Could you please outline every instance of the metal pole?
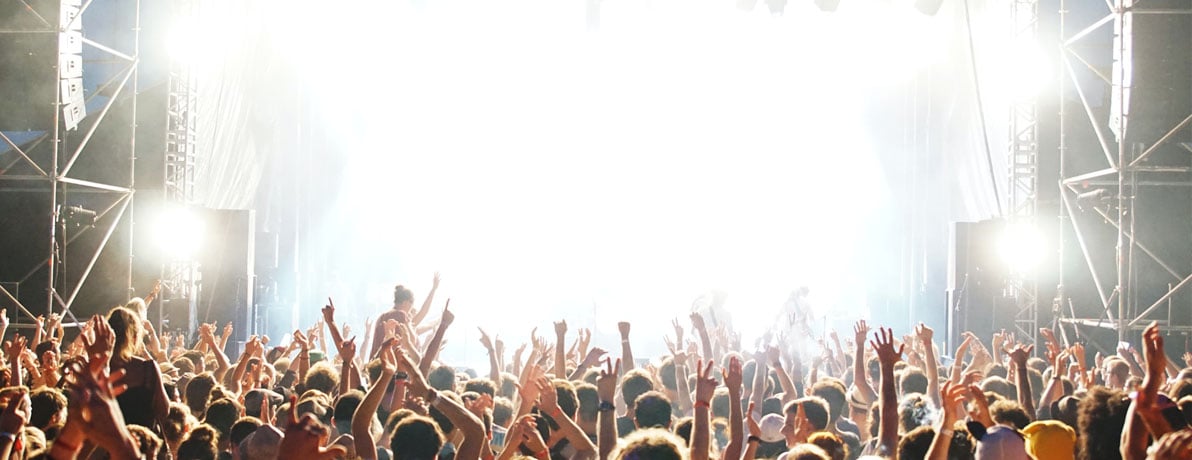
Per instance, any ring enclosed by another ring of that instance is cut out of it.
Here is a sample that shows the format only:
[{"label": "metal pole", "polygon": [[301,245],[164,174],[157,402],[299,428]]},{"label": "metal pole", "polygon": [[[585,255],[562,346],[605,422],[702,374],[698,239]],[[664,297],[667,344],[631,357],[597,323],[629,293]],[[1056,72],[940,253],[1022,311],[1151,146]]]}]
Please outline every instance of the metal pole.
[{"label": "metal pole", "polygon": [[[1126,229],[1122,224],[1127,217],[1128,200],[1126,194],[1126,176],[1119,168],[1117,179],[1118,192],[1117,197],[1117,216],[1118,227],[1115,252],[1118,293],[1117,303],[1118,315],[1118,342],[1125,341],[1127,337],[1126,330],[1127,322],[1126,315],[1130,290],[1125,254],[1126,250]],[[1125,0],[1115,0],[1115,10],[1117,26],[1119,32],[1118,47],[1119,71],[1117,76],[1116,89],[1119,103],[1117,115],[1118,131],[1118,154],[1117,165],[1127,165],[1127,134],[1128,124],[1126,119],[1127,103],[1125,87],[1127,67],[1127,47],[1126,38],[1129,28]]]},{"label": "metal pole", "polygon": [[[1067,12],[1065,0],[1060,0],[1058,41],[1060,45],[1057,50],[1058,76],[1058,91],[1057,96],[1059,132],[1058,146],[1059,176],[1058,185],[1062,200],[1066,193],[1064,182],[1066,175],[1065,159],[1067,151],[1066,136],[1066,102],[1065,98],[1066,90],[1066,67],[1063,57],[1066,52],[1065,37],[1066,32],[1065,23]],[[1057,291],[1061,307],[1064,303],[1065,287],[1065,260],[1066,228],[1069,217],[1066,206],[1062,204],[1059,208],[1059,233],[1057,238],[1059,263],[1057,268],[1058,280]]]}]

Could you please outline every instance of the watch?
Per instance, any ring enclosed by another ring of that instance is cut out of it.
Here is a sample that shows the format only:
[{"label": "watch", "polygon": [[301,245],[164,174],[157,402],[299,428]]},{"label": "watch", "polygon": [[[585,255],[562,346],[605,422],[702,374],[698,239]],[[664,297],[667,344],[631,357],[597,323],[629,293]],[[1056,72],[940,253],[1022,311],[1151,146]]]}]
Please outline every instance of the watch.
[{"label": "watch", "polygon": [[601,401],[597,409],[602,412],[607,412],[615,410],[615,405],[608,401]]}]

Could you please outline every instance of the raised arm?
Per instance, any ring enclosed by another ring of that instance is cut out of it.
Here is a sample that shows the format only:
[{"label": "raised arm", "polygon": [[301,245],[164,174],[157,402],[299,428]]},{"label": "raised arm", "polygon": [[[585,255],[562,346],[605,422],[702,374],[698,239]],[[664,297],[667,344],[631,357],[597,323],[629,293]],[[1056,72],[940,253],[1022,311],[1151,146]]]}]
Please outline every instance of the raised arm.
[{"label": "raised arm", "polygon": [[258,347],[262,347],[259,340],[256,336],[252,336],[245,344],[245,348],[243,353],[239,357],[236,368],[233,372],[233,377],[229,388],[233,393],[238,394],[242,393],[241,383],[247,371],[249,361],[256,353]]},{"label": "raised arm", "polygon": [[938,359],[935,352],[935,348],[933,340],[933,330],[921,322],[915,329],[916,337],[922,345],[924,349],[924,358],[929,387],[928,390],[928,396],[937,407],[943,407],[940,389],[938,366]]},{"label": "raised arm", "polygon": [[214,334],[214,325],[206,325],[200,328],[200,339],[207,344],[208,348],[214,355],[216,360],[217,366],[213,373],[217,382],[222,382],[226,374],[230,369],[230,362],[223,350]]},{"label": "raised arm", "polygon": [[328,304],[322,308],[323,323],[329,331],[331,339],[331,343],[336,345],[337,349],[345,341],[338,326],[335,319],[335,307],[332,299],[329,296],[328,300]]},{"label": "raised arm", "polygon": [[728,427],[729,433],[729,440],[722,458],[730,460],[740,459],[745,438],[743,431],[743,414],[740,402],[741,398],[743,378],[742,366],[740,360],[735,356],[729,359],[729,368],[723,371],[723,379],[728,390],[730,403],[730,414]]},{"label": "raised arm", "polygon": [[366,460],[372,460],[376,459],[375,441],[370,430],[371,423],[385,393],[397,370],[397,360],[392,347],[384,347],[381,353],[382,373],[369,389],[364,399],[358,406],[352,417],[351,428],[357,455]]},{"label": "raised arm", "polygon": [[894,369],[895,365],[901,358],[905,344],[901,344],[896,350],[893,345],[893,335],[891,329],[882,327],[874,336],[874,340],[870,342],[878,358],[881,370],[881,392],[879,396],[880,405],[879,434],[879,454],[885,456],[894,455],[897,450],[898,438],[898,420],[897,407],[898,403],[895,386]]},{"label": "raised arm", "polygon": [[709,460],[710,432],[710,423],[709,416],[711,399],[717,386],[717,382],[713,374],[713,360],[708,360],[705,367],[702,362],[697,367],[696,390],[696,400],[694,414],[694,424],[691,436],[690,455],[691,460]]},{"label": "raised arm", "polygon": [[865,344],[870,330],[867,324],[864,320],[860,320],[854,325],[855,339],[855,354],[853,368],[854,375],[853,380],[855,386],[858,391],[858,396],[862,403],[869,404],[878,398],[876,393],[869,381],[866,370],[865,353]]},{"label": "raised arm", "polygon": [[766,355],[769,365],[776,370],[779,377],[780,384],[783,390],[783,405],[787,404],[800,396],[791,377],[783,368],[781,361],[781,354],[778,348],[768,345]]},{"label": "raised arm", "polygon": [[678,351],[673,357],[674,370],[676,383],[677,402],[680,412],[684,414],[693,413],[693,403],[687,377],[686,364],[687,357],[684,352]]},{"label": "raised arm", "polygon": [[946,404],[941,412],[940,423],[936,428],[936,432],[927,454],[926,460],[947,460],[949,448],[954,434],[953,430],[957,420],[957,414],[963,412],[967,389],[962,385],[952,385],[950,381],[945,381],[943,387],[944,400]]},{"label": "raised arm", "polygon": [[448,299],[447,304],[444,309],[439,325],[436,329],[428,345],[425,353],[420,362],[419,367],[420,371],[425,375],[429,371],[442,343],[442,340],[446,330],[454,320],[454,315],[449,309],[450,299]]},{"label": "raised arm", "polygon": [[707,330],[706,325],[701,315],[698,313],[693,312],[690,316],[692,322],[693,328],[700,337],[703,358],[708,359],[713,359],[713,349],[710,336]]},{"label": "raised arm", "polygon": [[479,460],[483,448],[486,442],[486,435],[482,422],[461,404],[453,399],[439,396],[438,392],[429,388],[419,368],[403,352],[397,352],[399,366],[409,374],[409,391],[416,395],[424,395],[428,404],[437,409],[455,425],[464,436],[455,457],[456,460]]},{"label": "raised arm", "polygon": [[440,274],[435,272],[431,289],[428,293],[419,311],[415,313],[411,322],[415,326],[419,325],[425,318],[429,312],[432,305],[435,294],[439,286],[440,280]]},{"label": "raised arm", "polygon": [[480,334],[480,341],[486,350],[489,360],[490,367],[489,378],[494,384],[500,384],[500,370],[498,358],[491,339],[483,329],[478,327]]},{"label": "raised arm", "polygon": [[606,368],[602,370],[597,379],[597,387],[599,403],[598,414],[598,426],[597,439],[600,459],[607,459],[617,443],[618,435],[615,422],[616,418],[614,402],[616,385],[619,377],[620,360],[615,363],[610,358],[605,360]]},{"label": "raised arm", "polygon": [[558,378],[566,378],[566,355],[565,344],[567,328],[566,320],[554,323],[554,328],[556,336],[554,355],[554,375]]},{"label": "raised arm", "polygon": [[1032,420],[1037,416],[1035,408],[1029,375],[1027,368],[1027,361],[1034,348],[1034,344],[1024,347],[1021,345],[1017,345],[1008,353],[1011,363],[1015,368],[1015,378],[1018,391],[1017,399]]},{"label": "raised arm", "polygon": [[559,426],[559,430],[562,434],[577,451],[576,455],[583,458],[591,458],[595,456],[597,448],[572,418],[565,414],[559,406],[557,391],[549,379],[541,376],[536,383],[539,391],[539,408],[543,411]]},{"label": "raised arm", "polygon": [[355,357],[357,350],[354,336],[353,338],[340,342],[338,346],[338,352],[341,357],[341,372],[339,384],[339,395],[345,394],[352,389],[360,386],[359,370],[355,361]]},{"label": "raised arm", "polygon": [[621,337],[622,357],[622,367],[621,369],[622,375],[635,368],[635,363],[629,338],[631,326],[629,322],[623,321],[618,323],[618,329]]}]

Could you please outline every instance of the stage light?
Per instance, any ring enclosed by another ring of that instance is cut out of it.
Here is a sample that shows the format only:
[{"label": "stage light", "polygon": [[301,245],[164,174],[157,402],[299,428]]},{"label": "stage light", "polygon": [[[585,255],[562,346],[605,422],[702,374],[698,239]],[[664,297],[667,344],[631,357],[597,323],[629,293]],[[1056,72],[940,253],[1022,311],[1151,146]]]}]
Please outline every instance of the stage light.
[{"label": "stage light", "polygon": [[1023,223],[1010,223],[1003,229],[999,243],[999,252],[1010,273],[1032,273],[1042,258],[1045,244],[1043,236],[1034,226]]},{"label": "stage light", "polygon": [[933,16],[937,14],[944,0],[916,0],[914,4],[915,9],[926,15]]},{"label": "stage light", "polygon": [[202,246],[205,229],[204,222],[195,211],[183,206],[165,208],[157,217],[152,228],[154,240],[159,250],[166,259],[174,261],[184,261],[191,260],[195,257]]}]

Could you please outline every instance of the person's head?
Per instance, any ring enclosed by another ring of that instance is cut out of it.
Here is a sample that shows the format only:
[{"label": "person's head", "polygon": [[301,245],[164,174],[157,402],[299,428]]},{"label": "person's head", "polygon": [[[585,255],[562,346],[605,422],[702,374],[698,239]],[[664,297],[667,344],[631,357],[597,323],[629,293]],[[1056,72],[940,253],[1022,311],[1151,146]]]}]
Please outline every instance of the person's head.
[{"label": "person's head", "polygon": [[1080,454],[1083,460],[1120,459],[1120,439],[1130,401],[1123,391],[1095,385],[1079,403],[1078,430],[1081,445]]},{"label": "person's head", "polygon": [[690,446],[691,442],[691,436],[694,426],[694,418],[689,416],[687,417],[683,417],[677,420],[673,423],[672,432],[686,443],[685,445]]},{"label": "person's head", "polygon": [[800,412],[811,425],[813,431],[824,431],[828,427],[829,419],[828,404],[821,398],[814,396],[808,396],[789,402],[783,409],[784,418],[781,432],[786,438],[789,444],[795,434],[796,422]]},{"label": "person's head", "polygon": [[808,443],[821,448],[828,455],[831,460],[846,460],[849,456],[849,450],[844,441],[838,436],[830,432],[823,431],[814,433],[808,437]]},{"label": "person's head", "polygon": [[412,308],[413,298],[413,294],[411,290],[401,285],[397,285],[394,290],[394,294],[393,307],[398,310],[407,312]]},{"label": "person's head", "polygon": [[185,387],[184,400],[190,411],[190,413],[196,417],[201,418],[205,412],[212,391],[215,387],[216,382],[213,375],[208,372],[204,372],[193,377]]},{"label": "person's head", "polygon": [[713,394],[712,400],[710,405],[713,418],[728,418],[730,414],[731,403],[729,398],[729,394],[726,387],[719,387]]},{"label": "person's head", "polygon": [[67,411],[67,400],[64,394],[56,388],[48,387],[42,387],[31,391],[30,396],[30,412],[29,424],[42,430],[51,425],[65,422]]},{"label": "person's head", "polygon": [[635,398],[633,406],[633,417],[635,425],[639,428],[651,428],[658,427],[669,430],[671,422],[671,402],[663,393],[656,391],[649,391]]},{"label": "person's head", "polygon": [[238,449],[241,460],[273,460],[279,458],[280,443],[283,436],[282,432],[277,428],[271,425],[263,424],[250,434],[239,444]]},{"label": "person's head", "polygon": [[935,436],[935,429],[930,426],[920,426],[911,430],[901,437],[898,443],[898,454],[897,458],[901,460],[921,460],[927,458],[927,453],[930,448]]},{"label": "person's head", "polygon": [[172,402],[169,407],[165,421],[161,427],[164,440],[171,446],[174,446],[181,442],[192,425],[197,424],[194,418],[191,414],[188,406],[177,402]]},{"label": "person's head", "polygon": [[499,397],[494,400],[494,404],[492,412],[493,424],[508,428],[513,419],[514,411],[515,409],[511,400],[503,397]]},{"label": "person's head", "polygon": [[328,396],[316,390],[308,390],[298,401],[296,410],[299,415],[310,413],[321,423],[325,426],[332,426],[333,422],[332,419],[333,411],[332,402]]},{"label": "person's head", "polygon": [[677,391],[677,383],[674,363],[673,358],[668,356],[663,359],[658,369],[658,376],[665,389],[670,392]]},{"label": "person's head", "polygon": [[456,376],[454,371],[451,367],[439,365],[435,367],[427,374],[426,379],[430,387],[439,391],[455,391]]},{"label": "person's head", "polygon": [[336,390],[339,384],[339,372],[333,366],[326,362],[321,362],[310,367],[304,381],[304,385],[307,390],[318,390],[326,394],[333,394]]},{"label": "person's head", "polygon": [[928,380],[924,371],[916,367],[906,367],[899,375],[898,382],[901,395],[907,395],[913,393],[920,393],[927,394]]},{"label": "person's head", "polygon": [[804,443],[796,445],[786,452],[782,458],[786,460],[831,460],[831,457],[818,446],[811,444]]},{"label": "person's head", "polygon": [[179,357],[171,361],[171,365],[177,370],[178,375],[189,374],[194,374],[194,365],[191,360],[181,356]]},{"label": "person's head", "polygon": [[465,382],[464,387],[464,392],[475,392],[484,400],[486,408],[491,408],[495,397],[497,396],[496,385],[492,380],[485,378],[472,378]]},{"label": "person's head", "polygon": [[135,356],[141,344],[141,320],[137,313],[124,307],[116,307],[109,312],[107,320],[114,336],[113,356],[126,361]]},{"label": "person's head", "polygon": [[423,460],[436,458],[445,441],[444,434],[432,419],[417,415],[409,415],[398,423],[390,436],[390,442],[389,446],[393,453],[393,460]]},{"label": "person's head", "polygon": [[237,446],[246,438],[258,429],[263,423],[259,418],[246,416],[237,420],[232,426],[229,433],[229,439],[232,446]]},{"label": "person's head", "polygon": [[195,374],[201,373],[205,371],[205,362],[203,354],[196,350],[190,350],[183,353],[181,357],[190,361],[192,370]]},{"label": "person's head", "polygon": [[575,390],[579,408],[578,410],[579,420],[593,423],[597,421],[599,403],[597,389],[594,385],[586,383],[581,383],[575,386]]},{"label": "person's head", "polygon": [[830,422],[834,422],[840,419],[842,413],[847,406],[846,391],[844,384],[840,381],[835,379],[823,379],[811,386],[811,394],[821,398],[828,403],[829,409],[829,418]]},{"label": "person's head", "polygon": [[142,458],[152,459],[157,458],[163,444],[163,440],[147,427],[132,424],[126,425],[130,435],[142,454]]},{"label": "person's head", "polygon": [[179,447],[176,457],[177,460],[217,460],[219,451],[217,444],[218,434],[217,430],[209,425],[203,424],[190,431]]},{"label": "person's head", "polygon": [[615,460],[687,460],[687,449],[683,440],[666,430],[658,428],[636,430],[624,438],[622,443],[612,452],[611,458]]},{"label": "person's head", "polygon": [[241,412],[241,408],[237,402],[230,398],[225,397],[214,401],[209,404],[205,413],[204,423],[215,429],[219,434],[219,440],[222,442],[230,433],[231,427],[239,417]]},{"label": "person's head", "polygon": [[920,426],[927,426],[933,423],[935,415],[935,409],[929,399],[921,393],[912,393],[904,396],[899,402],[898,409],[898,413],[900,425],[900,432],[907,433]]},{"label": "person's head", "polygon": [[1004,400],[993,403],[990,407],[990,414],[993,420],[997,423],[1013,427],[1018,430],[1024,429],[1027,425],[1031,423],[1031,418],[1020,404],[1016,401],[1007,400]]},{"label": "person's head", "polygon": [[640,369],[635,369],[625,373],[620,382],[623,400],[631,407],[637,399],[641,395],[654,390],[652,381],[649,375],[644,371]]},{"label": "person's head", "polygon": [[354,389],[336,398],[332,417],[335,428],[339,434],[351,433],[351,424],[353,415],[365,396],[362,391]]},{"label": "person's head", "polygon": [[1017,391],[1013,384],[1003,377],[991,376],[983,380],[980,387],[985,392],[992,392],[997,394],[1006,399],[1017,399]]},{"label": "person's head", "polygon": [[551,382],[556,392],[557,401],[560,408],[567,417],[574,419],[579,407],[578,398],[575,386],[569,381],[562,379],[555,379]]},{"label": "person's head", "polygon": [[1114,389],[1124,389],[1129,378],[1129,365],[1125,360],[1115,356],[1111,356],[1103,361],[1103,370],[1105,378],[1105,385]]}]

